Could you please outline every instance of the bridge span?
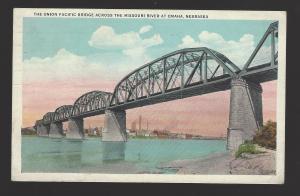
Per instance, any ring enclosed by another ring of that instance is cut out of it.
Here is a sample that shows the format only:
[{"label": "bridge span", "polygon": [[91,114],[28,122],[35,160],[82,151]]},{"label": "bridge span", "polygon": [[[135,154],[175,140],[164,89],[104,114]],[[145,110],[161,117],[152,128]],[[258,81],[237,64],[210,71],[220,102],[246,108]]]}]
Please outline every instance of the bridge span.
[{"label": "bridge span", "polygon": [[80,97],[71,105],[66,105],[58,107],[54,112],[49,112],[44,115],[42,119],[36,121],[35,127],[39,136],[59,137],[63,137],[63,132],[62,123],[68,121],[68,131],[66,137],[71,138],[80,139],[84,138],[83,123],[83,119],[87,117],[104,114],[105,116],[105,123],[102,138],[103,141],[127,141],[126,128],[126,110],[129,109],[194,96],[226,90],[231,90],[230,99],[230,111],[228,133],[228,149],[234,149],[245,140],[251,140],[256,132],[263,126],[262,101],[262,89],[260,83],[277,79],[278,61],[278,22],[274,22],[268,28],[246,63],[242,67],[235,64],[224,55],[212,49],[204,47],[183,49],[170,53],[142,66],[125,76],[116,86],[113,92],[106,92],[96,90],[85,94]]}]

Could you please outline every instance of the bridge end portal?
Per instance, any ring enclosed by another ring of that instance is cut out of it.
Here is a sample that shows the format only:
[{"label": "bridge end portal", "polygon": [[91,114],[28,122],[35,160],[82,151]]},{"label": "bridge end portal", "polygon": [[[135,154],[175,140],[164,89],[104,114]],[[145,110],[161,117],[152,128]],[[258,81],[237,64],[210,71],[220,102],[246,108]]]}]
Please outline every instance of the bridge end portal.
[{"label": "bridge end portal", "polygon": [[104,129],[102,133],[102,141],[106,141],[117,142],[123,141],[123,142],[127,141],[126,124],[126,111],[124,110],[106,110],[105,112],[105,116]]},{"label": "bridge end portal", "polygon": [[227,137],[227,149],[233,151],[237,149],[244,141],[248,140],[252,140],[256,132],[260,130],[263,124],[262,101],[262,89],[260,84],[253,83],[242,79],[233,79],[231,83],[230,108],[229,125]]}]

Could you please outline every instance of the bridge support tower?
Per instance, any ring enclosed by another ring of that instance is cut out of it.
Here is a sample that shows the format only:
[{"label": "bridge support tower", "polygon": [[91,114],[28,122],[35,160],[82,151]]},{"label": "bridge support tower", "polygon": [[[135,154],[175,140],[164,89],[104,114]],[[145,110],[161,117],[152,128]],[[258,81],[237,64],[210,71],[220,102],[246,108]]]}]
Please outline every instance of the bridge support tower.
[{"label": "bridge support tower", "polygon": [[49,137],[52,138],[60,138],[64,137],[63,132],[63,126],[62,122],[52,122],[50,125]]},{"label": "bridge support tower", "polygon": [[262,101],[262,89],[260,84],[253,83],[242,79],[233,79],[231,83],[230,108],[229,125],[227,137],[227,149],[233,151],[237,149],[245,140],[252,140],[256,132],[260,130],[263,124]]},{"label": "bridge support tower", "polygon": [[48,137],[49,133],[50,125],[38,124],[37,127],[37,135],[40,136],[44,137]]},{"label": "bridge support tower", "polygon": [[68,121],[68,130],[66,134],[66,138],[71,139],[84,139],[84,122],[82,118],[70,118]]},{"label": "bridge support tower", "polygon": [[37,135],[43,137],[48,137],[49,133],[50,125],[38,124],[36,130]]},{"label": "bridge support tower", "polygon": [[105,112],[105,116],[104,129],[102,133],[102,141],[123,141],[123,142],[127,141],[126,124],[126,111],[124,110],[106,110]]}]

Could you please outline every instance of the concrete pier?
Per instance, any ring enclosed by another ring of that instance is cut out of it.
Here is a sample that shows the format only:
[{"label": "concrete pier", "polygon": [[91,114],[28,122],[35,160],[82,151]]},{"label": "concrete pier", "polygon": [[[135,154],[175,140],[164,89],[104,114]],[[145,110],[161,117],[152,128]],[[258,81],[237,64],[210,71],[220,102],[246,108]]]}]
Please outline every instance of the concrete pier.
[{"label": "concrete pier", "polygon": [[261,128],[263,124],[262,105],[262,89],[260,84],[253,83],[242,79],[234,79],[231,83],[230,108],[229,125],[227,137],[227,150],[235,150],[241,144],[246,140],[252,140],[257,131]]},{"label": "concrete pier", "polygon": [[50,125],[49,137],[52,138],[60,138],[64,137],[63,130],[63,126],[62,122],[55,122],[57,123],[52,122]]},{"label": "concrete pier", "polygon": [[84,129],[83,124],[84,126],[83,122],[84,123],[82,118],[74,119],[76,118],[72,118],[68,120],[68,130],[66,134],[66,138],[71,139],[83,139],[84,137]]},{"label": "concrete pier", "polygon": [[105,116],[104,129],[102,133],[102,141],[127,141],[126,124],[126,112],[123,110],[106,110],[105,112]]},{"label": "concrete pier", "polygon": [[37,135],[43,137],[48,137],[50,128],[50,125],[48,125],[38,124],[37,127]]}]

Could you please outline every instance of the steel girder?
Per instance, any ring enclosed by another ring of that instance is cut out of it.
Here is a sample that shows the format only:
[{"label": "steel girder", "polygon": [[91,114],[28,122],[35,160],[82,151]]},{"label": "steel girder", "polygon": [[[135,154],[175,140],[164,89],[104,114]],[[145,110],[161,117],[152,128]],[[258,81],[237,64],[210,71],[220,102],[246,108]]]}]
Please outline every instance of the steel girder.
[{"label": "steel girder", "polygon": [[72,116],[78,116],[84,113],[96,110],[103,109],[104,109],[109,106],[109,102],[111,98],[112,94],[107,92],[99,91],[92,91],[83,95],[76,100],[73,105]]},{"label": "steel girder", "polygon": [[123,103],[149,97],[155,95],[160,94],[178,89],[181,89],[201,83],[205,83],[225,77],[234,77],[240,70],[235,64],[230,61],[227,57],[220,53],[211,49],[204,47],[199,48],[192,48],[179,50],[164,56],[149,63],[135,70],[126,76],[119,82],[114,91],[110,104],[110,106],[117,105]]}]

